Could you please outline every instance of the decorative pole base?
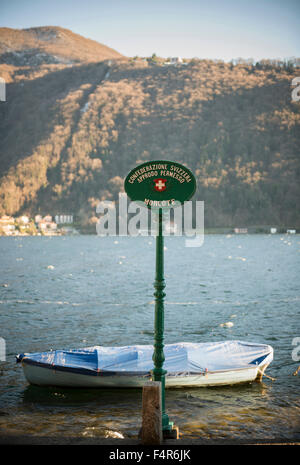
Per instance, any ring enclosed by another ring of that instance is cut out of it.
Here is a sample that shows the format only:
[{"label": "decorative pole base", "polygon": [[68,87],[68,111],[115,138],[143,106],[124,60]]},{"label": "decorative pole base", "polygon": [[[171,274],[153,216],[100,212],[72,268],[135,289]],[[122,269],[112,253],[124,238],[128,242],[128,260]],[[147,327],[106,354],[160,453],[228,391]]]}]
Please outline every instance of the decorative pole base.
[{"label": "decorative pole base", "polygon": [[152,371],[153,377],[153,381],[157,381],[161,382],[161,386],[162,408],[162,426],[163,436],[168,435],[167,434],[171,433],[174,428],[174,426],[173,422],[170,422],[169,417],[165,411],[165,375],[167,371],[160,368],[154,368]]},{"label": "decorative pole base", "polygon": [[172,428],[167,430],[163,430],[163,439],[179,439],[179,428],[173,425],[172,424]]}]

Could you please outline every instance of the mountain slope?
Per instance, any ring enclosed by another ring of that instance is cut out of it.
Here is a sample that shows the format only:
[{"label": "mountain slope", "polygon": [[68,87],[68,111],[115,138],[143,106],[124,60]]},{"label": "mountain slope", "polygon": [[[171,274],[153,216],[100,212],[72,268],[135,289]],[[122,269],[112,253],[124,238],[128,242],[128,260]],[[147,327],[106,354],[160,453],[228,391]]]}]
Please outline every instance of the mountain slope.
[{"label": "mountain slope", "polygon": [[291,80],[298,74],[298,69],[265,63],[256,65],[242,64],[235,65],[205,60],[191,60],[184,66],[163,66],[160,62],[120,59],[77,62],[71,66],[63,63],[19,66],[6,64],[0,65],[0,75],[6,72],[11,80],[7,87],[7,102],[1,102],[0,150],[1,154],[0,214],[73,212],[85,224],[94,223],[96,203],[102,199],[116,199],[123,186],[123,178],[137,163],[153,159],[168,159],[184,163],[195,173],[197,180],[196,199],[205,201],[205,226],[245,226],[269,224],[288,227],[300,227],[300,214],[297,206],[300,196],[299,133],[300,121],[299,102],[291,102]]},{"label": "mountain slope", "polygon": [[110,48],[95,41],[85,38],[66,29],[60,27],[47,26],[43,27],[33,28],[19,30],[7,28],[0,28],[0,63],[12,64],[17,66],[32,65],[38,65],[44,63],[63,63],[92,62],[121,58],[121,54]]}]

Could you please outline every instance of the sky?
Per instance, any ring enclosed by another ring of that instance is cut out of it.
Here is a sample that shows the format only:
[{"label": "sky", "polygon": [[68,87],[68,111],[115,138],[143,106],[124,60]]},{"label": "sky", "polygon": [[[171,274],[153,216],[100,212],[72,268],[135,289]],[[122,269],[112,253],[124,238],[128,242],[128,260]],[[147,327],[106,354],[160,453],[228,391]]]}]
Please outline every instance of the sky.
[{"label": "sky", "polygon": [[88,38],[93,39],[114,49],[126,56],[149,56],[154,53],[162,57],[179,56],[183,58],[191,58],[195,57],[229,60],[240,57],[258,60],[264,58],[286,58],[300,55],[300,0],[146,0],[0,0],[0,27],[21,28],[44,26],[61,26]]}]

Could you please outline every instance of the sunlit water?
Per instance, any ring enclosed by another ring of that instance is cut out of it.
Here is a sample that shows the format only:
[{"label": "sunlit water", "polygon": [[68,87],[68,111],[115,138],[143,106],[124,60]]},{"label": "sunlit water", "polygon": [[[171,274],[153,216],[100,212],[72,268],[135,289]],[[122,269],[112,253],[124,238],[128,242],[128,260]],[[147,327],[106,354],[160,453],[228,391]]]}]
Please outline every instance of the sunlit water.
[{"label": "sunlit water", "polygon": [[[141,390],[83,390],[34,387],[27,384],[20,364],[15,365],[15,354],[63,348],[76,348],[98,345],[152,344],[153,340],[155,240],[151,237],[129,238],[102,238],[94,236],[0,238],[0,336],[6,340],[6,362],[0,362],[0,434],[26,434],[52,436],[109,437],[136,438],[141,427]],[[283,439],[300,439],[300,374],[292,376],[300,362],[300,351],[293,343],[300,334],[300,265],[300,237],[284,235],[245,235],[238,236],[206,235],[203,247],[187,248],[183,237],[165,238],[165,271],[166,285],[165,324],[165,342],[203,342],[236,339],[271,344],[274,349],[274,360],[267,372],[275,381],[264,378],[264,382],[228,387],[170,390],[166,391],[166,406],[170,419],[179,427],[182,438],[229,439],[245,440],[278,438]],[[227,322],[234,323],[230,327],[224,326]]]}]

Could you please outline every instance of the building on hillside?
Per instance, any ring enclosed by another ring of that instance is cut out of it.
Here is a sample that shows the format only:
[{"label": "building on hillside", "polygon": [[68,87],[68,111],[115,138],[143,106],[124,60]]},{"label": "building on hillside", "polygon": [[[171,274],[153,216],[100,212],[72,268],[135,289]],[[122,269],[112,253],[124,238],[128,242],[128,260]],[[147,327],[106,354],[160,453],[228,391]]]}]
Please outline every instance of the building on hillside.
[{"label": "building on hillside", "polygon": [[8,224],[14,224],[15,219],[12,217],[7,215],[3,215],[0,219],[0,226]]},{"label": "building on hillside", "polygon": [[171,57],[170,62],[170,64],[175,65],[184,63],[183,62],[183,61],[181,57]]},{"label": "building on hillside", "polygon": [[43,217],[40,215],[36,215],[35,218],[35,222],[37,226],[40,231],[47,234],[51,234],[55,233],[57,229],[57,225],[55,221],[54,222],[51,215],[45,215],[47,216]]},{"label": "building on hillside", "polygon": [[270,233],[272,234],[276,234],[277,232],[277,228],[273,228],[275,227],[271,228],[270,229]]},{"label": "building on hillside", "polygon": [[36,214],[34,220],[37,225],[38,223],[39,225],[40,221],[42,221],[42,217],[39,213],[37,216]]},{"label": "building on hillside", "polygon": [[17,218],[17,221],[22,224],[24,225],[28,224],[30,220],[28,216],[24,215],[22,216]]},{"label": "building on hillside", "polygon": [[246,234],[248,233],[248,229],[246,228],[234,228],[234,232],[237,234]]},{"label": "building on hillside", "polygon": [[59,215],[55,215],[55,222],[58,224],[72,224],[73,222],[73,215],[71,214],[61,214]]},{"label": "building on hillside", "polygon": [[5,234],[6,235],[11,235],[15,234],[15,225],[13,224],[0,224],[0,226],[2,230]]},{"label": "building on hillside", "polygon": [[51,221],[52,222],[46,221],[44,219],[38,223],[38,226],[41,231],[46,232],[52,232],[57,230],[57,225],[56,223]]}]

